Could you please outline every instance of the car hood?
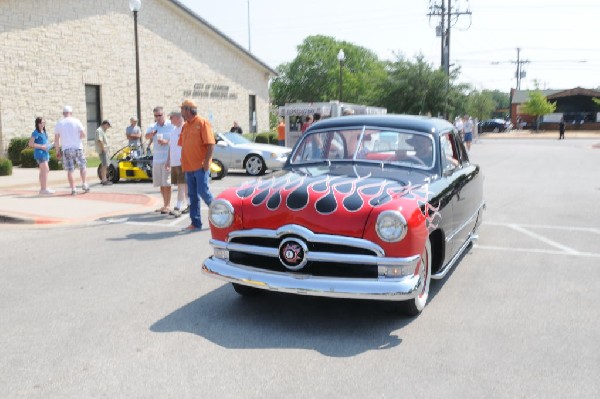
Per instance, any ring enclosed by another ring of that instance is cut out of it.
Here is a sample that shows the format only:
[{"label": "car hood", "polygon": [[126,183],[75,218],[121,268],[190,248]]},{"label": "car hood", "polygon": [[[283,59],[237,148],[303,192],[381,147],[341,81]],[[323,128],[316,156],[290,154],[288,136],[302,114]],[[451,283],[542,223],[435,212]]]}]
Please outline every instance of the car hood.
[{"label": "car hood", "polygon": [[280,155],[287,154],[291,152],[291,148],[274,145],[268,144],[250,143],[245,144],[236,144],[235,147],[239,149],[239,148],[244,149],[250,151],[262,151],[264,152],[280,154]]},{"label": "car hood", "polygon": [[[242,200],[243,229],[259,228],[274,229],[287,224],[297,224],[307,228],[316,233],[362,237],[369,215],[375,207],[389,207],[391,202],[401,197],[414,197],[416,192],[422,187],[426,176],[419,173],[403,172],[397,168],[385,172],[379,167],[362,168],[347,165],[339,167],[293,169],[277,173],[270,177],[247,182],[236,189],[236,196]],[[427,189],[421,194],[426,200]]]}]

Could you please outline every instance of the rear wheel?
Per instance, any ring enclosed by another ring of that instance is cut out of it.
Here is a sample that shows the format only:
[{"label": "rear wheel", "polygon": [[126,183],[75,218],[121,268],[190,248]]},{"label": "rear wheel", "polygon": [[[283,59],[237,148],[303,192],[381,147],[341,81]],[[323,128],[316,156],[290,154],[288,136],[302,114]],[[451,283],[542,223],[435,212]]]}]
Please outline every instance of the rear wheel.
[{"label": "rear wheel", "polygon": [[[119,181],[120,177],[116,169],[113,164],[109,164],[107,168],[106,175],[107,180],[116,183]],[[102,165],[99,165],[97,169],[97,174],[99,179],[102,180],[101,171],[101,169]]]},{"label": "rear wheel", "polygon": [[246,297],[250,297],[260,295],[262,290],[255,288],[235,283],[232,283],[234,290],[240,295]]},{"label": "rear wheel", "polygon": [[493,131],[494,133],[498,133],[499,132],[499,128],[498,127],[494,127]]},{"label": "rear wheel", "polygon": [[418,289],[418,293],[416,297],[408,301],[405,301],[400,304],[402,312],[410,316],[416,316],[420,314],[426,305],[430,289],[431,275],[431,245],[429,237],[421,255],[417,274],[419,275],[421,283]]},{"label": "rear wheel", "polygon": [[266,165],[263,159],[259,155],[253,154],[247,157],[244,164],[245,165],[245,169],[248,175],[255,176],[261,175],[265,173],[266,169]]}]

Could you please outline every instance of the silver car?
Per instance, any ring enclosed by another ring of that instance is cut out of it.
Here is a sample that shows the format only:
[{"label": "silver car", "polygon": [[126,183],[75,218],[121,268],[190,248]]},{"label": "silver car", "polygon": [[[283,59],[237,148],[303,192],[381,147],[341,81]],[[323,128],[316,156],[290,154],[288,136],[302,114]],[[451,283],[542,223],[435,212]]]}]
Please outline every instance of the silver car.
[{"label": "silver car", "polygon": [[267,169],[274,170],[282,169],[286,161],[292,150],[291,148],[268,144],[255,143],[250,141],[238,133],[227,132],[225,133],[219,133],[215,136],[217,142],[214,149],[213,158],[213,162],[219,165],[223,169],[222,173],[226,174],[229,169],[244,169],[248,175],[255,176],[264,174]]}]

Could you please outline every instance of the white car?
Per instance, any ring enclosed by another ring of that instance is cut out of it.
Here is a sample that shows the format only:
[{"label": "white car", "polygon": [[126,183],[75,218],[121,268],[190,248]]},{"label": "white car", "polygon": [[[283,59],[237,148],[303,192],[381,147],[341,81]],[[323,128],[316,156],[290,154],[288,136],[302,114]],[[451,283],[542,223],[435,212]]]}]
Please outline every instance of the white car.
[{"label": "white car", "polygon": [[288,158],[292,150],[291,148],[268,144],[255,143],[250,141],[238,133],[228,132],[224,133],[219,133],[215,136],[217,142],[214,149],[213,157],[213,161],[223,169],[221,173],[226,174],[229,169],[240,169],[245,170],[248,175],[255,176],[264,174],[267,169],[274,170],[282,169]]}]

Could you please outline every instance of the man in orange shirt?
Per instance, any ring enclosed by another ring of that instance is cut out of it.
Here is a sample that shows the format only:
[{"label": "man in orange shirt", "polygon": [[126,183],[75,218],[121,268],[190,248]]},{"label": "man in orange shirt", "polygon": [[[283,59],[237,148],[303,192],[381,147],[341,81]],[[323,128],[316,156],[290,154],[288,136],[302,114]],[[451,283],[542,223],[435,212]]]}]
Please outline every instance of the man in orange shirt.
[{"label": "man in orange shirt", "polygon": [[285,131],[286,127],[284,122],[284,118],[281,118],[279,123],[277,127],[278,135],[278,144],[281,146],[285,146]]},{"label": "man in orange shirt", "polygon": [[184,229],[190,231],[201,229],[202,225],[200,215],[200,198],[208,205],[212,202],[213,197],[209,190],[208,181],[210,174],[210,168],[215,142],[213,131],[209,122],[205,119],[197,115],[197,106],[193,100],[185,99],[181,106],[181,113],[183,118],[186,122],[183,127],[177,144],[182,147],[181,160],[182,171],[185,172],[188,188],[188,193],[190,201],[190,213],[191,225]]}]

